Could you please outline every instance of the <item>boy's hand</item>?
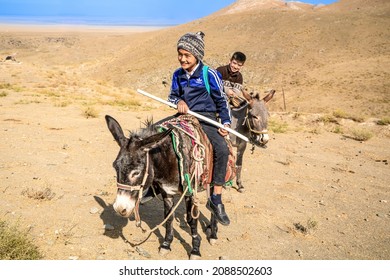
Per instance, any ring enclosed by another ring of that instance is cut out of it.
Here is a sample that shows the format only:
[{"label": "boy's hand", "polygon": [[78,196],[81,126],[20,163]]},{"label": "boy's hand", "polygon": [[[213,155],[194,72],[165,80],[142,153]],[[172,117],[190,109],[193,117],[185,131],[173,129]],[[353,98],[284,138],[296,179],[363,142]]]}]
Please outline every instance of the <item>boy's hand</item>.
[{"label": "boy's hand", "polygon": [[[224,129],[220,128],[218,130],[219,134],[223,136],[224,137],[228,135],[228,131]],[[224,127],[226,127],[230,128],[230,125],[229,124],[225,124]]]},{"label": "boy's hand", "polygon": [[229,98],[231,98],[235,96],[235,94],[233,90],[231,89],[227,89],[226,93]]},{"label": "boy's hand", "polygon": [[186,114],[187,113],[189,109],[187,104],[182,100],[180,100],[177,104],[177,111],[182,114]]}]

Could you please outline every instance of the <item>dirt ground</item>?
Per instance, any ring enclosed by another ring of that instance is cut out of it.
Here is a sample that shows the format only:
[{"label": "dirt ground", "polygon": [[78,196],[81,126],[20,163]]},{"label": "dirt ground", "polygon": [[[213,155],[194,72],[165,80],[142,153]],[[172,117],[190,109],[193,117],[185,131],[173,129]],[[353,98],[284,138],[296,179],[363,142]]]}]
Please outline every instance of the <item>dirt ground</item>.
[{"label": "dirt ground", "polygon": [[[204,231],[210,215],[205,206],[205,193],[198,193],[202,202],[200,224],[200,233],[203,239],[201,250],[203,259],[390,259],[389,161],[390,155],[388,138],[377,136],[363,143],[337,134],[324,131],[318,134],[303,132],[272,133],[268,149],[256,149],[252,155],[249,151],[245,155],[243,177],[247,191],[242,194],[233,189],[224,190],[224,201],[232,222],[228,227],[220,226],[218,244],[213,246],[207,243]],[[0,166],[1,186],[1,200],[0,211],[2,218],[19,223],[21,228],[28,228],[31,235],[47,259],[163,259],[158,253],[159,242],[164,234],[164,229],[157,230],[148,241],[137,248],[131,247],[123,238],[133,242],[142,240],[144,236],[133,221],[116,216],[111,205],[115,197],[115,175],[111,164],[119,150],[106,127],[103,114],[96,118],[84,118],[78,106],[56,107],[42,98],[41,103],[19,104],[18,100],[23,99],[23,93],[15,92],[1,99],[0,130],[2,140]],[[124,111],[108,106],[101,108],[102,113],[114,116],[122,125],[124,129],[137,129],[146,118],[152,116],[156,119],[168,114],[171,110],[152,111]],[[186,259],[191,243],[189,228],[184,224],[184,208],[180,207],[176,215],[175,234],[172,250],[166,259]],[[163,220],[162,202],[156,199],[141,207],[141,215],[145,227],[152,228]],[[46,191],[45,200],[33,198],[34,193]],[[273,114],[271,118],[288,118],[282,114]],[[104,230],[104,225],[111,225],[113,229]]]},{"label": "dirt ground", "polygon": [[[1,61],[0,67],[0,217],[28,232],[47,260],[86,259],[90,260],[163,259],[187,259],[191,244],[191,238],[182,206],[178,208],[175,225],[175,237],[170,255],[163,257],[158,254],[158,248],[166,230],[159,228],[148,241],[135,248],[125,241],[138,242],[145,237],[132,219],[124,219],[115,214],[112,207],[116,192],[113,163],[119,149],[106,126],[104,117],[107,113],[117,119],[125,130],[138,129],[147,118],[160,119],[174,112],[151,100],[143,100],[127,90],[113,86],[108,82],[91,80],[85,74],[93,71],[94,62],[110,51],[120,50],[126,42],[126,37],[115,43],[108,44],[106,38],[116,34],[87,34],[61,37],[45,34],[36,36],[2,32],[1,42],[12,42],[19,46],[15,61]],[[232,223],[228,227],[220,226],[218,243],[212,246],[207,241],[204,230],[211,216],[205,207],[206,193],[198,193],[202,203],[199,232],[202,238],[201,254],[204,260],[228,259],[233,260],[322,260],[390,259],[390,191],[389,187],[390,131],[389,125],[377,125],[375,119],[358,122],[342,118],[328,122],[319,114],[277,112],[271,110],[270,122],[287,126],[286,131],[270,131],[270,141],[267,149],[256,148],[252,155],[248,149],[244,157],[243,176],[246,192],[241,194],[233,188],[224,190],[223,199]],[[141,207],[141,217],[145,228],[152,228],[163,220],[162,201],[155,199]],[[374,136],[366,141],[355,141],[348,132],[352,129],[364,129]],[[91,51],[90,41],[93,36],[97,46]],[[99,61],[100,65],[111,58],[107,56]],[[0,52],[2,56],[11,53],[11,49]]]}]

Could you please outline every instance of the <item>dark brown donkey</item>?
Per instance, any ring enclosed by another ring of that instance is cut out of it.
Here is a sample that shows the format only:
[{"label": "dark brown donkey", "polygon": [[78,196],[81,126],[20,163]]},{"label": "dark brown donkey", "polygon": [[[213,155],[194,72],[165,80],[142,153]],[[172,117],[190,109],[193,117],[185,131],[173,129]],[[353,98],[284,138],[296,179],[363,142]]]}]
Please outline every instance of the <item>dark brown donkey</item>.
[{"label": "dark brown donkey", "polygon": [[[173,145],[171,137],[166,137],[171,134],[171,129],[163,132],[157,133],[154,127],[150,126],[137,133],[133,132],[129,137],[125,136],[121,127],[115,119],[109,116],[105,117],[109,130],[120,147],[120,150],[113,164],[117,175],[117,195],[113,208],[120,215],[124,217],[129,217],[134,210],[135,215],[138,215],[138,207],[143,189],[152,186],[156,188],[160,191],[163,198],[164,206],[164,215],[167,220],[165,224],[166,231],[164,240],[160,247],[160,253],[163,254],[170,251],[170,246],[173,239],[173,225],[174,215],[169,215],[174,208],[174,204],[173,195],[182,194],[183,190],[180,183],[180,177],[178,167],[178,160]],[[200,250],[201,239],[198,233],[198,219],[196,214],[198,210],[192,195],[185,195],[186,213],[186,218],[191,230],[192,242],[192,249],[189,254],[191,259],[195,259],[201,257]],[[208,228],[208,235],[210,243],[217,239],[217,232],[216,221],[212,214],[210,222],[214,226]]]}]

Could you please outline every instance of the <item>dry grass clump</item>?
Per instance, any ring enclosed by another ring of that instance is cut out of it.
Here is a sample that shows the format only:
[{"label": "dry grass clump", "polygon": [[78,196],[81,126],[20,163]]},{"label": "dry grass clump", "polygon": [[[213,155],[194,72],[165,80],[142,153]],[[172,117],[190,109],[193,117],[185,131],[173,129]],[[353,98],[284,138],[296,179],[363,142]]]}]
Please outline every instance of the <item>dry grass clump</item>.
[{"label": "dry grass clump", "polygon": [[309,218],[306,224],[307,225],[302,225],[302,224],[298,222],[299,223],[294,223],[294,229],[299,232],[305,235],[312,234],[318,227],[318,222],[314,220],[310,219]]},{"label": "dry grass clump", "polygon": [[97,118],[99,115],[98,110],[93,107],[88,107],[83,111],[83,115],[88,119],[89,118]]},{"label": "dry grass clump", "polygon": [[337,134],[343,134],[344,132],[343,128],[339,125],[336,126],[330,131]]},{"label": "dry grass clump", "polygon": [[12,90],[13,91],[18,92],[22,91],[22,88],[16,86],[9,83],[0,83],[0,89]]},{"label": "dry grass clump", "polygon": [[34,245],[27,235],[27,232],[20,231],[16,226],[11,226],[6,222],[0,219],[0,260],[34,260],[41,259],[42,255],[39,251],[37,246]]},{"label": "dry grass clump", "polygon": [[49,188],[45,188],[44,190],[36,190],[28,188],[22,191],[22,195],[26,196],[29,198],[39,200],[50,200],[54,198],[55,197],[55,193]]},{"label": "dry grass clump", "polygon": [[349,119],[359,123],[364,121],[364,118],[362,117],[357,116],[353,116],[347,113],[340,109],[335,109],[337,110],[333,111],[333,116],[337,118]]},{"label": "dry grass clump", "polygon": [[390,117],[385,117],[381,119],[376,122],[378,125],[389,125],[390,123]]},{"label": "dry grass clump", "polygon": [[0,89],[12,89],[12,85],[9,83],[0,83]]},{"label": "dry grass clump", "polygon": [[141,104],[138,100],[130,99],[126,100],[122,99],[114,99],[116,100],[106,102],[104,103],[111,106],[126,107],[130,108],[131,107],[136,107],[141,106]]},{"label": "dry grass clump", "polygon": [[34,104],[38,104],[43,103],[40,100],[36,99],[32,100],[24,99],[20,99],[20,100],[15,102],[14,104],[17,105],[23,105]]},{"label": "dry grass clump", "polygon": [[326,124],[330,123],[334,123],[338,124],[338,122],[337,118],[333,115],[323,115],[325,116],[321,116],[318,120],[320,122],[322,122]]},{"label": "dry grass clump", "polygon": [[370,131],[363,129],[354,129],[351,131],[351,135],[349,137],[355,140],[360,141],[366,141],[372,138],[373,136],[373,135]]},{"label": "dry grass clump", "polygon": [[287,132],[288,126],[289,125],[285,122],[278,122],[274,120],[270,120],[268,126],[269,124],[269,129],[275,133],[283,133]]}]

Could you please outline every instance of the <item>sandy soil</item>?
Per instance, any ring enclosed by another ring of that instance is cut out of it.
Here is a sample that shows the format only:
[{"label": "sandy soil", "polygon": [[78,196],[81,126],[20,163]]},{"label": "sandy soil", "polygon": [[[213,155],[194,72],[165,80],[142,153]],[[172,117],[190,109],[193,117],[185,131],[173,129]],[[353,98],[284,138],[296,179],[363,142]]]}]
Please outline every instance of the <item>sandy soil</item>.
[{"label": "sandy soil", "polygon": [[[220,227],[218,244],[214,246],[208,245],[204,233],[204,225],[208,223],[209,213],[203,206],[201,219],[203,243],[201,251],[204,259],[217,259],[221,257],[228,259],[390,259],[390,241],[388,233],[390,228],[389,193],[388,189],[390,152],[387,138],[376,137],[366,142],[360,142],[332,133],[289,132],[280,134],[273,134],[267,149],[256,149],[253,154],[246,153],[243,175],[247,191],[243,195],[230,188],[224,192],[224,200],[232,222],[229,227]],[[110,204],[115,199],[115,173],[110,163],[115,159],[118,148],[107,129],[102,115],[97,118],[84,118],[78,106],[56,107],[41,98],[42,103],[15,104],[24,94],[14,93],[10,96],[1,98],[0,129],[2,142],[0,167],[1,185],[1,215],[5,218],[19,221],[21,228],[28,228],[36,243],[45,254],[45,259],[141,259],[145,258],[160,259],[158,247],[164,231],[158,230],[141,248],[147,252],[140,255],[136,249],[127,244],[121,236],[131,241],[140,241],[144,236],[131,220],[126,220],[115,215]],[[137,129],[147,117],[159,118],[170,113],[164,110],[160,113],[139,111],[121,111],[111,107],[104,107],[101,111],[115,117],[127,129]],[[189,228],[185,226],[183,208],[178,208],[174,247],[167,259],[186,259],[190,244]],[[162,220],[162,202],[156,199],[141,207],[141,216],[146,227],[152,228]],[[54,197],[50,200],[33,199],[27,195],[46,189],[53,193]],[[104,230],[104,224],[112,225],[115,230]],[[205,193],[199,193],[201,200],[205,203]],[[284,116],[275,114],[271,118],[279,118]]]},{"label": "sandy soil", "polygon": [[[127,90],[112,86],[109,82],[89,80],[84,74],[93,69],[94,61],[104,54],[127,43],[125,37],[113,44],[103,40],[114,34],[99,35],[89,34],[63,36],[54,53],[50,51],[54,43],[48,44],[44,39],[53,38],[45,33],[34,37],[30,34],[2,35],[3,42],[12,35],[31,45],[18,49],[17,61],[4,61],[0,63],[0,138],[0,217],[27,229],[46,259],[188,259],[191,241],[182,206],[177,211],[175,226],[175,237],[170,254],[163,258],[158,253],[159,243],[164,235],[164,229],[157,230],[147,242],[138,247],[133,247],[125,241],[139,241],[145,238],[132,219],[125,219],[115,215],[112,206],[116,191],[114,170],[111,165],[119,149],[105,125],[104,115],[108,114],[116,118],[126,130],[138,129],[147,118],[152,117],[156,120],[173,113],[171,109],[164,108],[152,101],[143,100]],[[320,115],[271,111],[271,121],[285,124],[288,128],[286,132],[280,133],[271,132],[271,139],[267,149],[256,149],[252,155],[248,150],[244,157],[243,178],[247,191],[241,195],[233,188],[224,191],[223,198],[232,223],[227,227],[220,226],[218,243],[212,247],[207,241],[204,231],[210,215],[205,207],[206,193],[199,193],[201,201],[200,233],[203,239],[201,253],[204,260],[229,259],[233,260],[254,259],[390,259],[390,217],[389,126],[378,126],[373,119],[358,123],[348,119],[337,119],[338,127],[347,131],[352,128],[369,130],[374,136],[367,141],[356,141],[347,134],[331,132],[333,123],[324,122]],[[151,228],[163,221],[162,201],[155,199],[140,208],[144,226]],[[92,53],[85,50],[92,37],[100,44]],[[67,43],[74,45],[70,51],[63,45]],[[40,192],[46,200],[34,197]],[[134,102],[122,104],[124,100]]]}]

